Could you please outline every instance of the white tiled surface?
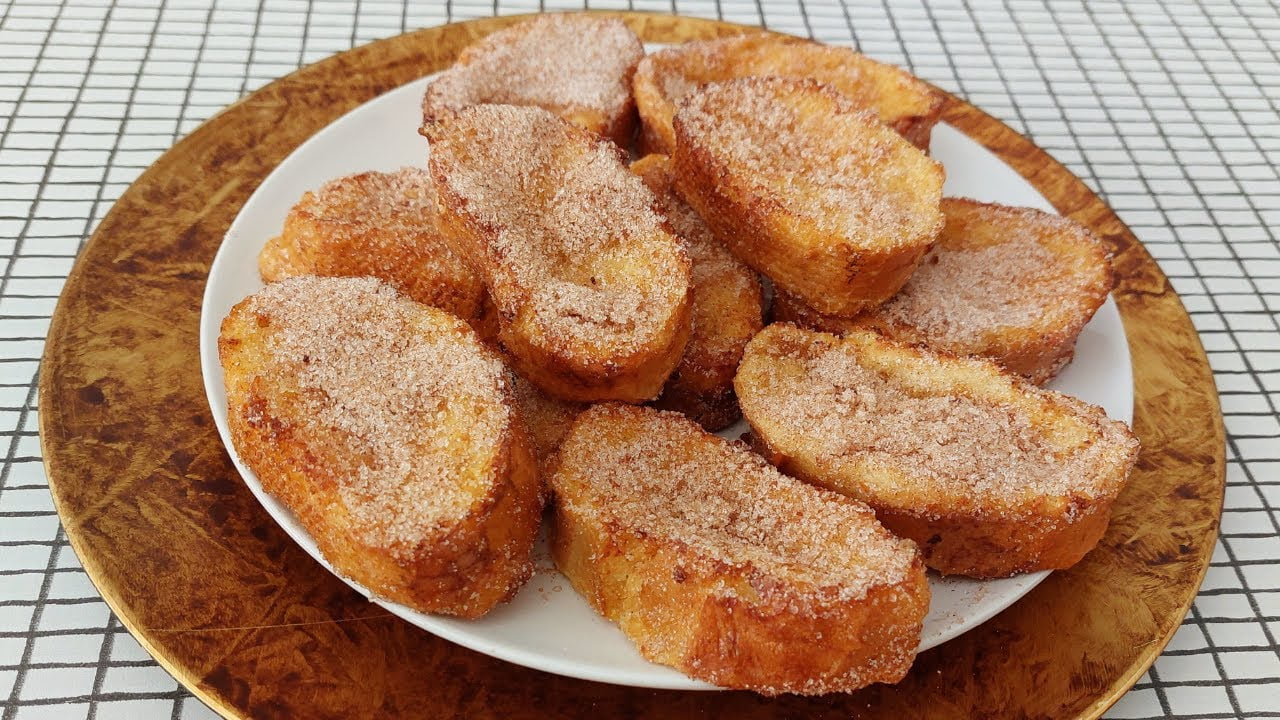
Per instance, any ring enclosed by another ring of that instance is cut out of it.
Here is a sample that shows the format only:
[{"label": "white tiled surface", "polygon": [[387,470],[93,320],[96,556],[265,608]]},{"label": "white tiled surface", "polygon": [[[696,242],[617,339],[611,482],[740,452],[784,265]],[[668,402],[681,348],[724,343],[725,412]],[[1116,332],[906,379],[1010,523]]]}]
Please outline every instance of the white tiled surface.
[{"label": "white tiled surface", "polygon": [[[1162,659],[1110,713],[1110,717],[1280,717],[1280,425],[1276,413],[1280,397],[1280,249],[1275,228],[1280,227],[1280,12],[1271,0],[1108,3],[962,0],[864,3],[840,0],[683,2],[633,2],[634,8],[717,17],[857,46],[960,94],[1024,132],[1103,194],[1156,256],[1189,308],[1211,356],[1231,437],[1223,537],[1199,600]],[[39,454],[33,378],[53,304],[79,246],[127,185],[163,151],[213,113],[268,81],[335,52],[408,29],[492,14],[495,2],[435,4],[364,0],[354,7],[344,2],[124,0],[111,4],[81,0],[0,1],[0,449],[0,692],[1,720],[48,718],[204,718],[212,715],[152,662],[97,597],[68,547],[52,511]],[[499,2],[498,13],[535,11],[538,2]],[[592,7],[628,7],[626,2],[591,2]]]}]

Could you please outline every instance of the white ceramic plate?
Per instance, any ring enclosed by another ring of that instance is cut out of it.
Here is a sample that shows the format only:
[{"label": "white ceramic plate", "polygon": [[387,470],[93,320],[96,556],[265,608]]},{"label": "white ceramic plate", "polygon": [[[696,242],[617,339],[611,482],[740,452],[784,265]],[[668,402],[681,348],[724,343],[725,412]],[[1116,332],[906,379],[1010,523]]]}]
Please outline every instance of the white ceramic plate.
[{"label": "white ceramic plate", "polygon": [[[333,571],[291,512],[263,490],[257,478],[239,459],[229,439],[223,376],[215,348],[221,320],[235,303],[262,287],[255,259],[266,240],[279,232],[288,210],[304,192],[338,176],[368,170],[393,170],[405,165],[423,165],[427,152],[426,141],[418,135],[420,100],[430,78],[424,78],[380,96],[346,114],[303,144],[275,169],[248,200],[227,233],[210,270],[201,317],[201,363],[208,399],[219,432],[246,484],[285,531],[321,564]],[[643,659],[619,630],[595,613],[552,566],[544,542],[539,541],[537,572],[514,600],[478,620],[469,621],[420,613],[398,604],[372,599],[402,618],[437,635],[481,653],[553,673],[609,683],[668,689],[713,689],[709,685]],[[1117,310],[1110,298],[1081,334],[1075,360],[1050,386],[1104,407],[1111,416],[1130,422],[1133,397],[1129,353]],[[930,151],[947,168],[946,194],[1054,211],[1051,205],[1025,180],[982,147],[948,126],[936,127]],[[1048,573],[1039,573],[992,581],[931,578],[932,606],[923,628],[922,650],[942,643],[984,622],[1033,589]],[[721,434],[736,438],[746,427],[741,424]],[[370,591],[347,579],[349,585],[368,596]]]}]

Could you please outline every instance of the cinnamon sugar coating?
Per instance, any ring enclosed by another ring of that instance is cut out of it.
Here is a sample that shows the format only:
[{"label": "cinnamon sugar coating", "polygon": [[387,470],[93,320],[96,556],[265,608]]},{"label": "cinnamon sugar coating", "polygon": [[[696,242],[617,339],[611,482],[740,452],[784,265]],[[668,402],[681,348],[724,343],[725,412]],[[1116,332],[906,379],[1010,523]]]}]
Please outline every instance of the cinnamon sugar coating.
[{"label": "cinnamon sugar coating", "polygon": [[656,396],[681,357],[690,329],[690,266],[684,247],[657,211],[653,194],[628,170],[617,147],[538,108],[478,104],[423,127],[431,143],[430,168],[439,190],[441,228],[453,248],[481,276],[499,312],[499,337],[523,375],[549,393],[568,400],[591,401],[614,399],[640,403]]},{"label": "cinnamon sugar coating", "polygon": [[895,339],[960,354],[985,356],[1039,384],[1051,379],[1069,360],[1080,332],[1104,302],[1114,283],[1106,249],[1085,227],[1069,219],[1035,210],[980,203],[969,199],[946,198],[941,205],[947,221],[937,243],[899,293],[882,306],[851,319],[820,314],[784,293],[775,298],[775,317],[818,330],[841,333],[857,329],[873,329]]},{"label": "cinnamon sugar coating", "polygon": [[478,104],[503,104],[542,107],[590,131],[610,139],[624,147],[629,145],[637,120],[631,92],[631,77],[644,52],[642,42],[621,20],[577,14],[544,14],[488,35],[465,49],[454,65],[440,75],[429,85],[423,100],[424,119],[428,122],[467,106]]},{"label": "cinnamon sugar coating", "polygon": [[541,490],[523,426],[512,406],[507,370],[462,321],[443,311],[413,302],[375,279],[306,276],[272,284],[235,306],[223,322],[218,346],[227,382],[228,420],[235,449],[268,490],[292,510],[336,569],[381,596],[424,611],[476,617],[511,595],[530,574],[529,554],[541,514]]},{"label": "cinnamon sugar coating", "polygon": [[259,257],[260,274],[266,283],[303,275],[339,277],[376,277],[418,302],[441,308],[465,319],[473,319],[479,312],[484,286],[441,239],[436,228],[435,190],[425,169],[408,167],[392,172],[363,172],[329,181],[317,190],[306,192],[288,214],[281,235],[269,241]]},{"label": "cinnamon sugar coating", "polygon": [[553,551],[558,566],[598,611],[618,624],[645,656],[712,683],[770,694],[838,692],[900,679],[913,660],[928,599],[927,583],[916,547],[887,533],[865,505],[784,476],[747,449],[712,435],[679,414],[619,405],[596,405],[580,415],[561,448],[557,468],[550,481],[557,501]]},{"label": "cinnamon sugar coating", "polygon": [[718,239],[740,259],[771,278],[776,286],[826,313],[849,317],[889,299],[906,281],[943,226],[940,208],[943,167],[832,89],[809,79],[749,78],[703,86],[686,97],[675,114],[674,127],[678,140],[674,157],[677,190],[702,217]]},{"label": "cinnamon sugar coating", "polygon": [[927,151],[932,127],[938,122],[943,100],[929,85],[897,67],[875,61],[851,49],[819,44],[801,39],[760,33],[710,40],[694,41],[648,54],[637,67],[633,81],[634,93],[642,122],[642,135],[645,152],[671,154],[676,144],[672,120],[679,103],[699,85],[746,77],[780,77],[815,80],[830,85],[857,107],[874,112],[879,119],[915,145]]},{"label": "cinnamon sugar coating", "polygon": [[750,342],[735,382],[743,412],[766,452],[784,471],[867,502],[890,529],[921,544],[928,565],[943,572],[988,577],[1071,565],[1094,546],[1106,526],[1110,508],[1136,460],[1137,442],[1125,424],[1110,420],[1101,409],[1066,395],[1034,387],[989,363],[900,345],[871,332],[853,332],[842,338],[775,323]]}]

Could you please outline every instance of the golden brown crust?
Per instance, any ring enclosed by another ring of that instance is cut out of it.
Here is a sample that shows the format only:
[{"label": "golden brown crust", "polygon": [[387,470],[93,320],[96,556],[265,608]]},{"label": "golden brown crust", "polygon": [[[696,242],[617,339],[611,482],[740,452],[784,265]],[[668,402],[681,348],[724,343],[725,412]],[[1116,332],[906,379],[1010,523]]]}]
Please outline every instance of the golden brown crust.
[{"label": "golden brown crust", "polygon": [[774,318],[814,330],[839,334],[860,329],[872,329],[901,342],[918,343],[957,354],[984,356],[1040,385],[1046,382],[1071,360],[1078,335],[1105,300],[1115,281],[1105,247],[1082,224],[1028,208],[1015,208],[958,198],[946,198],[941,205],[947,222],[933,250],[900,293],[884,305],[850,319],[822,314],[785,292],[775,294]]},{"label": "golden brown crust", "polygon": [[[561,448],[552,483],[557,503],[551,543],[557,566],[598,611],[618,624],[645,657],[714,684],[768,694],[847,692],[871,683],[899,681],[912,664],[930,592],[916,547],[887,533],[863,505],[782,476],[747,450],[708,434],[691,422],[672,413],[618,405],[597,405],[580,415]],[[730,526],[718,535],[722,518]]]},{"label": "golden brown crust", "polygon": [[376,277],[416,301],[448,311],[464,319],[473,319],[479,311],[483,290],[481,282],[449,248],[437,232],[434,194],[429,175],[420,168],[405,168],[394,173],[364,172],[332,180],[316,191],[308,191],[288,213],[281,235],[269,240],[259,256],[259,272],[266,283],[303,275],[338,277]]},{"label": "golden brown crust", "polygon": [[[420,416],[412,426],[418,438],[450,437],[454,460],[451,481],[466,494],[463,502],[449,507],[466,509],[442,514],[408,504],[392,509],[386,522],[411,530],[372,528],[359,499],[364,475],[378,471],[376,451],[363,439],[317,423],[316,414],[305,398],[314,390],[280,379],[298,373],[281,336],[302,330],[290,325],[279,301],[263,292],[236,305],[222,323],[218,348],[227,383],[229,430],[238,456],[255,472],[265,490],[289,507],[335,569],[381,597],[421,610],[476,618],[512,596],[531,573],[530,552],[540,522],[543,497],[537,468],[520,414],[511,409],[510,385],[496,386],[489,396],[470,387],[466,402],[485,397],[484,417],[504,418],[491,447],[462,439],[476,434],[475,426],[436,425]],[[402,312],[410,324],[395,331],[407,342],[430,335],[442,339],[456,351],[484,363],[498,363],[463,322],[440,310],[415,304]],[[365,283],[364,279],[299,278],[268,287],[294,293],[294,301],[323,306],[329,296],[310,296],[315,283]],[[424,457],[411,449],[404,458],[412,465]],[[347,309],[326,307],[325,312],[345,313]],[[350,378],[357,368],[338,369]],[[422,482],[411,475],[405,482]]]},{"label": "golden brown crust", "polygon": [[[641,403],[656,397],[682,356],[690,331],[690,262],[680,240],[670,233],[655,207],[655,199],[638,178],[628,172],[616,147],[540,109],[478,104],[423,127],[432,145],[430,166],[439,191],[440,227],[453,248],[482,277],[499,313],[499,337],[521,375],[552,395],[574,401],[618,400]],[[539,192],[540,187],[556,187],[555,193]]]},{"label": "golden brown crust", "polygon": [[771,279],[775,285],[827,313],[848,317],[887,300],[906,282],[942,227],[941,203],[942,167],[831,89],[808,79],[748,78],[703,87],[688,96],[676,114],[674,124],[678,141],[674,158],[677,189],[733,254]]},{"label": "golden brown crust", "polygon": [[692,331],[682,359],[655,403],[657,407],[682,412],[713,432],[729,426],[740,417],[732,387],[733,378],[747,342],[762,328],[763,293],[758,276],[717,241],[700,218],[674,191],[674,176],[668,157],[661,155],[651,155],[632,163],[631,168],[658,198],[658,203],[676,234],[685,241],[692,263]]},{"label": "golden brown crust", "polygon": [[854,331],[842,338],[778,323],[765,329],[749,345],[734,385],[761,454],[789,474],[868,502],[888,529],[919,543],[929,566],[943,573],[987,577],[1071,566],[1087,553],[1105,532],[1111,507],[1137,457],[1137,442],[1127,427],[1075,398],[1037,388],[987,362],[895,343],[872,332]]},{"label": "golden brown crust", "polygon": [[515,24],[484,37],[464,49],[453,66],[438,76],[428,87],[423,100],[424,121],[430,122],[469,105],[485,103],[540,106],[583,128],[611,140],[623,147],[629,146],[637,124],[635,105],[630,89],[632,76],[644,52],[640,39],[620,20],[579,14],[546,14]]},{"label": "golden brown crust", "polygon": [[691,42],[647,55],[638,65],[633,80],[633,90],[642,122],[641,137],[643,152],[672,154],[677,144],[672,120],[677,107],[686,94],[699,85],[745,77],[769,76],[795,78],[809,78],[830,85],[860,108],[873,110],[881,120],[919,148],[928,151],[932,127],[938,122],[943,104],[941,96],[926,83],[895,66],[880,63],[847,48],[827,46],[805,40],[761,33],[713,40]]}]

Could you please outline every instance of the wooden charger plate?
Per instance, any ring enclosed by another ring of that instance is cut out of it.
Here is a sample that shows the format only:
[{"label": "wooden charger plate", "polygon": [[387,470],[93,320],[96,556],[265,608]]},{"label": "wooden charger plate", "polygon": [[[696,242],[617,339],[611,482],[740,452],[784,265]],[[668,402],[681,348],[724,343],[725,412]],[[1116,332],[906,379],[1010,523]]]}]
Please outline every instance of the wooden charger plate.
[{"label": "wooden charger plate", "polygon": [[[1197,334],[1178,298],[1150,256],[1115,214],[1066,168],[997,120],[951,96],[942,118],[997,154],[1026,178],[1063,213],[1091,227],[1112,248],[1119,284],[1115,294],[1133,355],[1134,428],[1144,448],[1099,548],[1069,571],[1056,572],[1020,602],[975,630],[921,655],[903,683],[821,698],[763,698],[753,694],[658,691],[585,682],[512,665],[440,640],[371,604],[313,561],[266,514],[230,464],[206,406],[198,359],[200,303],[207,271],[226,229],[257,184],[296,146],[342,114],[385,91],[448,66],[461,48],[517,18],[494,18],[421,30],[342,53],[274,82],[214,117],[160,158],[121,197],[78,258],[53,318],[40,377],[41,436],[51,489],[70,543],[112,610],[159,663],[212,708],[229,717],[604,717],[713,716],[751,718],[815,715],[878,717],[1097,717],[1130,687],[1162,651],[1192,603],[1213,551],[1224,490],[1224,435],[1214,382]],[[740,25],[664,15],[616,13],[648,42],[670,43],[740,33]]]}]

